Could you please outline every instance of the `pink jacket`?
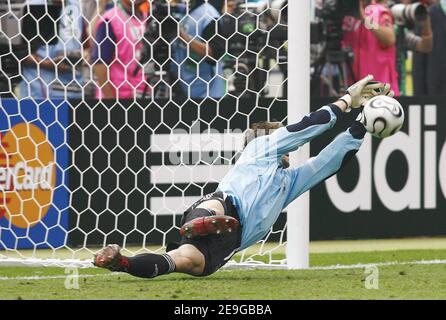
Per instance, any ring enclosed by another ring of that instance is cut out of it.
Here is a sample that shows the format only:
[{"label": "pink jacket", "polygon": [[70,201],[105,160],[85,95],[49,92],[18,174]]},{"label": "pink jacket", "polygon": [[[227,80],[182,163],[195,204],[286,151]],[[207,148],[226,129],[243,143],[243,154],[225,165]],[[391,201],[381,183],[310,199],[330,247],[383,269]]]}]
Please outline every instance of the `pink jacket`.
[{"label": "pink jacket", "polygon": [[[104,13],[103,20],[109,22],[116,37],[117,47],[114,61],[109,67],[109,72],[110,80],[117,91],[117,97],[121,99],[132,99],[137,96],[137,92],[143,92],[147,84],[142,68],[139,64],[143,47],[142,39],[145,29],[145,21],[141,20],[134,16],[130,17],[127,13],[123,12],[119,6],[116,6]],[[101,93],[99,89],[96,97],[101,98]],[[151,92],[150,88],[147,88],[147,94]]]},{"label": "pink jacket", "polygon": [[370,29],[372,27],[377,27],[384,24],[390,18],[393,24],[393,18],[389,9],[381,4],[372,4],[366,8],[365,12],[368,18],[366,24],[353,17],[349,16],[344,18],[343,25],[344,34],[343,47],[352,47],[354,54],[353,71],[357,80],[364,78],[369,74],[374,75],[375,80],[390,83],[397,96],[401,95],[400,94],[398,83],[398,75],[396,69],[396,46],[384,47]]}]

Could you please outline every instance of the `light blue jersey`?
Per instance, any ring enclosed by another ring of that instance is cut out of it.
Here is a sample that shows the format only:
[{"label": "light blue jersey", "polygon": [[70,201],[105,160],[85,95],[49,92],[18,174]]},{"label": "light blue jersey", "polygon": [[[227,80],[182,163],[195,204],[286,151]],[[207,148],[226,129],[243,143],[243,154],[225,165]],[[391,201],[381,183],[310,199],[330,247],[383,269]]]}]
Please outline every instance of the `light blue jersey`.
[{"label": "light blue jersey", "polygon": [[340,135],[317,156],[311,159],[301,167],[284,169],[282,165],[282,156],[298,148],[334,126],[337,117],[335,108],[325,106],[318,111],[306,117],[293,128],[292,126],[280,128],[270,135],[257,138],[248,144],[236,164],[223,179],[217,188],[231,198],[233,204],[237,209],[242,227],[242,234],[240,250],[247,248],[263,238],[269,231],[282,211],[297,197],[328,177],[336,173],[343,165],[347,154],[352,156],[360,147],[363,140],[354,138],[348,130]]}]

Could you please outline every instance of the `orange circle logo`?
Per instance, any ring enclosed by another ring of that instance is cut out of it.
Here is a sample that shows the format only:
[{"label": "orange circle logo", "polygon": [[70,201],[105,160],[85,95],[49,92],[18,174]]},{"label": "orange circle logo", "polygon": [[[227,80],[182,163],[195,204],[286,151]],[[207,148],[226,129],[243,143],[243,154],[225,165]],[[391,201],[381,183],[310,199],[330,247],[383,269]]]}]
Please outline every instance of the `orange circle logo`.
[{"label": "orange circle logo", "polygon": [[54,152],[43,131],[33,124],[21,123],[12,127],[11,130],[1,137],[0,154],[0,218],[3,216],[10,221],[12,225],[21,228],[28,228],[33,226],[43,219],[51,206],[53,193],[56,181],[56,168],[54,158]]}]

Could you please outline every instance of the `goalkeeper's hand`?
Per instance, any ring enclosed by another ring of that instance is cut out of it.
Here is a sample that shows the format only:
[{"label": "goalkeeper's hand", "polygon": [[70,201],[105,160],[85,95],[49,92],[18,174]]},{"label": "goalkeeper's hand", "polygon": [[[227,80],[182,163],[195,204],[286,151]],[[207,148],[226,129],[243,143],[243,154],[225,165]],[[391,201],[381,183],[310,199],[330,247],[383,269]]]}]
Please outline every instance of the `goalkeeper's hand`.
[{"label": "goalkeeper's hand", "polygon": [[351,108],[358,108],[364,105],[367,101],[376,96],[381,95],[385,95],[393,97],[394,93],[391,89],[390,85],[377,81],[373,81],[373,77],[374,76],[370,75],[357,82],[348,88],[346,94],[340,100],[344,101],[347,105],[346,112],[350,112]]}]

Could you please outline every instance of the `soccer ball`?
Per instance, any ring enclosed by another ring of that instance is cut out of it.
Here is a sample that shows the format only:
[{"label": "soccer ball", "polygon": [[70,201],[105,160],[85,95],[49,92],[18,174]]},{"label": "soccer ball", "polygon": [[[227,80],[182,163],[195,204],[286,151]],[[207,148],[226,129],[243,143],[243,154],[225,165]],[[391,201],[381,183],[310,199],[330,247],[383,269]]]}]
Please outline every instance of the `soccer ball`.
[{"label": "soccer ball", "polygon": [[386,96],[378,96],[369,100],[365,105],[360,120],[364,125],[369,133],[376,137],[381,139],[389,137],[395,134],[402,128],[405,117],[404,111],[400,103],[396,99]]}]

